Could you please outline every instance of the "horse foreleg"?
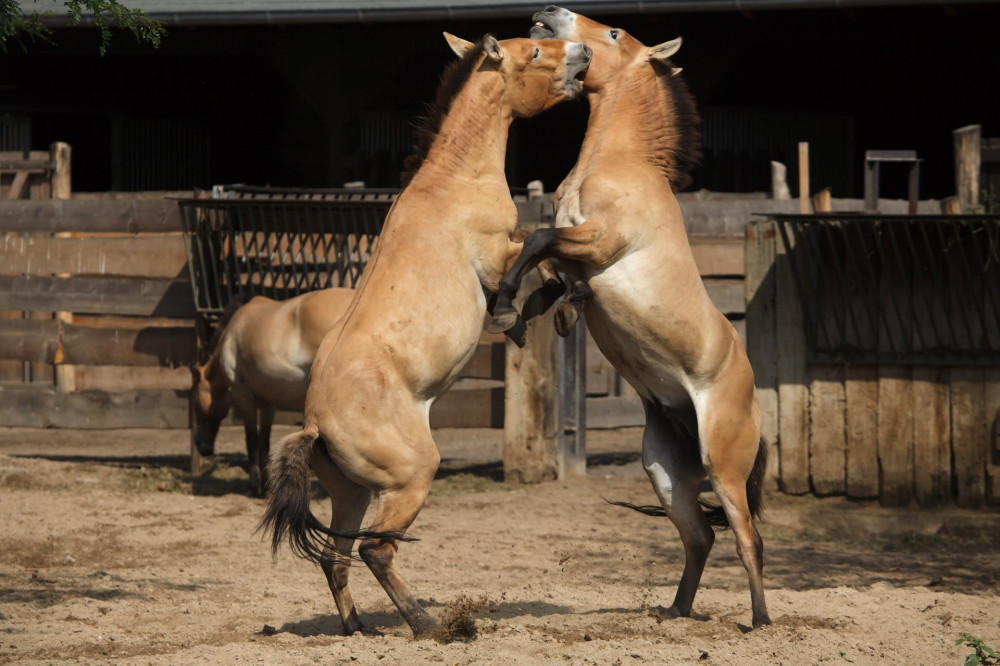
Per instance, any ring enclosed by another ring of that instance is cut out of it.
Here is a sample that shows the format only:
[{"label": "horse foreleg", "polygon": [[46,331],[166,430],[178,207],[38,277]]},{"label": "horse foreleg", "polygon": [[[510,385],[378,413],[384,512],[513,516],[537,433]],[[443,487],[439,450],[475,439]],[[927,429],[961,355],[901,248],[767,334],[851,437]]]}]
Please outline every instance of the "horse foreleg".
[{"label": "horse foreleg", "polygon": [[260,447],[258,427],[257,406],[252,397],[243,390],[237,390],[234,386],[233,393],[233,403],[243,422],[248,463],[249,486],[251,496],[260,497],[264,496],[264,490],[261,464],[257,454]]},{"label": "horse foreleg", "polygon": [[557,332],[561,337],[567,337],[582,315],[584,304],[594,293],[589,284],[581,278],[573,280],[568,298],[557,306],[554,319],[554,325]]},{"label": "horse foreleg", "polygon": [[518,314],[513,301],[524,274],[544,259],[552,257],[583,263],[599,268],[613,263],[621,254],[625,247],[625,240],[620,234],[608,230],[606,225],[594,217],[577,226],[539,229],[529,234],[524,240],[521,251],[511,267],[500,280],[497,301],[493,309],[493,320],[488,329],[492,332],[500,332],[508,329],[516,323]]},{"label": "horse foreleg", "polygon": [[267,486],[267,464],[269,459],[271,431],[276,408],[273,403],[265,403],[259,410],[259,422],[257,444],[255,456],[259,473],[259,496],[264,496]]},{"label": "horse foreleg", "polygon": [[[314,448],[311,464],[321,483],[330,495],[332,510],[330,530],[349,533],[359,530],[371,498],[371,491],[347,479],[327,455]],[[344,635],[350,635],[362,629],[363,625],[360,620],[348,585],[354,539],[347,537],[328,537],[321,565],[342,621]]]},{"label": "horse foreleg", "polygon": [[684,568],[672,605],[660,613],[666,617],[689,617],[707,559],[716,538],[698,500],[698,487],[705,474],[700,459],[697,443],[690,435],[682,430],[662,407],[644,401],[646,417],[642,451],[644,468],[667,516],[678,530],[685,552]]}]

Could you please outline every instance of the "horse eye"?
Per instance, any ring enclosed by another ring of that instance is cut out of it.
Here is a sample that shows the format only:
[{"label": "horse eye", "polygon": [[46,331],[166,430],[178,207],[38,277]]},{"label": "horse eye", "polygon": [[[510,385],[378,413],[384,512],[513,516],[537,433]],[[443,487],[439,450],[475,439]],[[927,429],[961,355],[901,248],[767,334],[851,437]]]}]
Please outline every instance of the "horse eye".
[{"label": "horse eye", "polygon": [[535,47],[533,58],[533,60],[537,60],[541,57],[541,52],[539,47]]},{"label": "horse eye", "polygon": [[609,36],[610,36],[612,40],[617,40],[619,35],[619,30],[615,29],[613,29],[609,31]]}]

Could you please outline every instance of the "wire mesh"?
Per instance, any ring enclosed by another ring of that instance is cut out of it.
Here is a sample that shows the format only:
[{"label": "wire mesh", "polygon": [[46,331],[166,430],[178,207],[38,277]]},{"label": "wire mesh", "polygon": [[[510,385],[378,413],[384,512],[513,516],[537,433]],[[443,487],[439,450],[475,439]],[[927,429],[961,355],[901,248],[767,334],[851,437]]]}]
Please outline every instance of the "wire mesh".
[{"label": "wire mesh", "polygon": [[877,363],[961,365],[966,364],[1000,364],[1000,215],[922,216],[833,214],[811,215],[774,215],[801,298],[809,360],[820,363]]},{"label": "wire mesh", "polygon": [[185,228],[185,239],[196,310],[201,318],[216,321],[231,300],[260,294],[280,301],[313,290],[333,287],[354,287],[373,251],[385,217],[392,203],[391,199],[352,200],[296,198],[245,198],[241,199],[191,199],[178,201]]}]

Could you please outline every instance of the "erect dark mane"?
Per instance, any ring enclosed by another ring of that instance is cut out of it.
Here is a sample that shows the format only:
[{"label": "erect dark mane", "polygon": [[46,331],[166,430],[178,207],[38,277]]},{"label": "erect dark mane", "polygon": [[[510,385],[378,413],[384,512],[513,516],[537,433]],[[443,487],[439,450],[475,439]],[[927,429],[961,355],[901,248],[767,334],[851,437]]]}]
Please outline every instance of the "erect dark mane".
[{"label": "erect dark mane", "polygon": [[209,355],[213,354],[221,339],[223,332],[238,309],[250,301],[255,295],[251,293],[242,291],[228,302],[213,330],[211,339],[205,353]]},{"label": "erect dark mane", "polygon": [[678,138],[672,149],[673,154],[671,180],[674,189],[679,191],[690,185],[693,179],[692,172],[700,166],[702,157],[701,146],[700,124],[701,120],[697,109],[695,100],[681,74],[674,74],[672,64],[653,60],[655,74],[672,103],[675,127]]},{"label": "erect dark mane", "polygon": [[424,162],[445,118],[449,113],[453,100],[465,85],[481,55],[484,51],[483,40],[479,41],[459,59],[449,64],[442,74],[440,83],[433,102],[425,105],[425,114],[419,118],[415,130],[415,139],[413,151],[405,160],[400,178],[402,188],[406,186]]}]

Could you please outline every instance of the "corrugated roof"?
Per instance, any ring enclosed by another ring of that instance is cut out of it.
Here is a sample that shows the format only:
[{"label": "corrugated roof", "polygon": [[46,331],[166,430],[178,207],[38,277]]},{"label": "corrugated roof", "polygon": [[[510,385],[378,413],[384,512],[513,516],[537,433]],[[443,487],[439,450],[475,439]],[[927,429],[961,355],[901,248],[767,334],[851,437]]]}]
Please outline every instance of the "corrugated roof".
[{"label": "corrugated roof", "polygon": [[[550,3],[539,0],[201,0],[123,0],[124,5],[141,10],[150,16],[173,25],[243,24],[253,23],[360,22],[515,17],[529,16]],[[850,7],[941,5],[943,0],[619,0],[572,0],[572,10],[587,14],[664,13],[690,11],[793,9],[812,9]],[[58,0],[19,0],[24,11],[53,12],[46,22],[57,25],[66,23],[65,5]],[[994,0],[953,0],[947,4],[988,4]]]}]

